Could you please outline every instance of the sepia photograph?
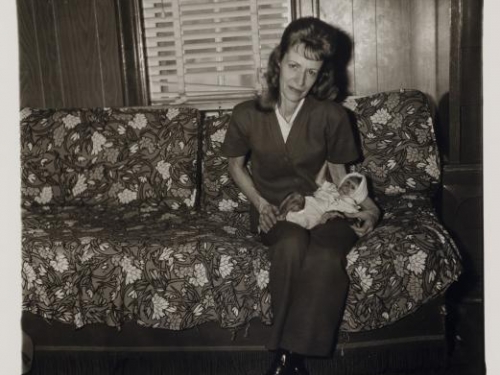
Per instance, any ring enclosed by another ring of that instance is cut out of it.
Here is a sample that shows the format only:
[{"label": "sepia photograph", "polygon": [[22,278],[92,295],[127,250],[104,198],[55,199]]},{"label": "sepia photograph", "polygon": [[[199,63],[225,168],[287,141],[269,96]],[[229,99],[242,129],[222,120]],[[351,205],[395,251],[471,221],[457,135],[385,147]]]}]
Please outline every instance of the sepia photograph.
[{"label": "sepia photograph", "polygon": [[14,0],[15,38],[17,103],[9,122],[15,133],[10,152],[15,172],[9,179],[15,208],[4,221],[18,223],[12,272],[19,285],[10,290],[18,316],[9,326],[18,340],[9,345],[19,352],[16,374],[31,375],[407,375],[493,375],[487,364],[485,304],[489,303],[484,271],[496,260],[484,256],[486,239],[484,91],[485,7],[483,0]]}]

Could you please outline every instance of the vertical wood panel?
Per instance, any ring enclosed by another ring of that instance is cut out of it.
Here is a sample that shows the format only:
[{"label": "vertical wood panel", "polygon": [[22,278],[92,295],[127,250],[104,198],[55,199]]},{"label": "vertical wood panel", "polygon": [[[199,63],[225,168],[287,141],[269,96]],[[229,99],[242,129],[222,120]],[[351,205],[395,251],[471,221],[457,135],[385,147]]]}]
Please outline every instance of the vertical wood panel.
[{"label": "vertical wood panel", "polygon": [[65,106],[63,85],[62,80],[62,72],[61,68],[57,34],[58,34],[57,25],[54,18],[54,3],[51,1],[34,1],[34,9],[36,16],[36,30],[38,37],[38,42],[40,54],[40,60],[41,68],[43,73],[42,77],[45,100],[45,107],[60,108]]},{"label": "vertical wood panel", "polygon": [[460,142],[461,146],[460,153],[460,159],[462,163],[482,163],[482,125],[483,121],[482,112],[482,45],[482,20],[483,6],[482,1],[474,0],[465,0],[463,3],[463,25],[461,45],[462,55],[461,82],[461,90],[462,92],[460,104],[461,108],[461,121],[462,125]]},{"label": "vertical wood panel", "polygon": [[147,72],[142,34],[143,26],[141,20],[141,11],[140,0],[115,0],[117,19],[119,46],[120,66],[123,90],[123,95],[124,105],[129,106],[140,106],[149,105],[149,100]]},{"label": "vertical wood panel", "polygon": [[354,36],[354,52],[353,56],[354,70],[354,81],[353,92],[357,95],[362,95],[374,93],[378,90],[377,65],[376,25],[375,18],[375,1],[354,0],[353,4],[354,18],[353,32]]},{"label": "vertical wood panel", "polygon": [[20,105],[23,107],[27,106],[36,107],[45,107],[45,101],[43,95],[43,89],[41,77],[40,61],[35,29],[35,19],[33,11],[32,0],[17,0],[18,25],[19,41],[19,52],[20,64],[19,68],[20,80]]},{"label": "vertical wood panel", "polygon": [[450,97],[449,102],[450,106],[449,113],[450,117],[449,146],[449,162],[453,164],[460,162],[460,145],[461,123],[461,117],[460,108],[462,88],[461,89],[462,51],[461,47],[462,35],[462,0],[453,0],[451,4],[451,44],[450,57]]},{"label": "vertical wood panel", "polygon": [[[338,28],[348,36],[351,41],[353,40],[353,0],[331,0],[329,1],[322,1],[320,4],[320,18]],[[347,75],[348,85],[347,90],[353,93],[355,85],[354,63],[352,57],[347,67]],[[353,52],[351,51],[351,56],[353,56]]]},{"label": "vertical wood panel", "polygon": [[[443,21],[438,20],[438,10],[442,17],[446,17],[446,4],[452,0],[322,0],[320,4],[320,14],[321,18],[344,31],[352,38],[354,45],[353,58],[348,68],[352,92],[359,95],[380,91],[407,88],[419,89],[437,100],[448,91],[449,83],[448,72],[449,26]],[[438,35],[438,25],[441,31]],[[443,26],[438,22],[444,22]]]},{"label": "vertical wood panel", "polygon": [[102,106],[104,101],[99,60],[99,53],[97,40],[93,1],[85,0],[54,0],[56,19],[60,31],[59,38],[64,87],[66,106],[73,107],[83,107]]},{"label": "vertical wood panel", "polygon": [[449,149],[450,111],[449,95],[450,87],[450,64],[451,12],[451,0],[438,0],[437,13],[437,66],[436,89],[436,101],[438,104],[438,115],[436,119],[436,133],[440,147],[440,151],[444,161],[448,160]]},{"label": "vertical wood panel", "polygon": [[317,0],[299,0],[298,3],[298,7],[297,5],[298,10],[297,14],[298,18],[302,17],[313,16],[317,16],[315,13],[316,10]]},{"label": "vertical wood panel", "polygon": [[437,36],[436,23],[436,4],[435,0],[421,0],[417,1],[411,1],[411,44],[410,42],[411,49],[410,58],[413,87],[435,98],[436,96],[436,79],[437,69],[436,40]]},{"label": "vertical wood panel", "polygon": [[450,72],[450,36],[451,22],[451,0],[438,0],[437,25],[437,81],[436,94],[438,99],[440,99],[449,92],[449,86],[450,82],[449,78]]},{"label": "vertical wood panel", "polygon": [[378,86],[378,91],[392,90],[402,88],[412,88],[412,81],[411,83],[410,43],[409,26],[410,22],[410,0],[376,0],[377,46]]},{"label": "vertical wood panel", "polygon": [[353,27],[353,0],[332,0],[328,1],[322,1],[320,4],[320,18],[330,23],[346,32],[347,34],[352,35]]},{"label": "vertical wood panel", "polygon": [[117,32],[117,27],[114,4],[113,0],[99,0],[95,2],[95,8],[98,32],[97,32],[99,44],[102,79],[102,84],[104,88],[104,106],[123,106],[123,93],[120,70],[119,52]]}]

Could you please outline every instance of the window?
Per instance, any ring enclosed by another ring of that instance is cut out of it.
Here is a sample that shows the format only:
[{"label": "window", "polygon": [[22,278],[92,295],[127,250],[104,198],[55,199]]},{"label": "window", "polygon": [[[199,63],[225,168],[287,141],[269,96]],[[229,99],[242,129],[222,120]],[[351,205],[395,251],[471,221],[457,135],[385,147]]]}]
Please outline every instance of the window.
[{"label": "window", "polygon": [[208,108],[215,108],[233,103],[252,96],[261,89],[264,82],[262,77],[267,64],[269,54],[278,43],[284,28],[291,20],[290,0],[142,0],[142,6],[150,98],[151,104],[188,104]]}]

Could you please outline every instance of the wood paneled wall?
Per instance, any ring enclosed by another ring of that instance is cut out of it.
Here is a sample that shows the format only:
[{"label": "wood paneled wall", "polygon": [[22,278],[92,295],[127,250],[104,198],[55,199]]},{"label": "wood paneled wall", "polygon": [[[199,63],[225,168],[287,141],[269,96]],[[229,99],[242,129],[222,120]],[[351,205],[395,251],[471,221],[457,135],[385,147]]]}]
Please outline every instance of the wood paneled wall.
[{"label": "wood paneled wall", "polygon": [[352,58],[348,67],[349,83],[349,91],[357,95],[362,95],[381,91],[408,88],[418,89],[435,99],[436,103],[449,89],[449,48],[450,26],[450,0],[331,0],[307,1],[301,3],[300,16],[315,15],[339,28],[353,40]]},{"label": "wood paneled wall", "polygon": [[[120,29],[116,17],[116,0],[18,0],[21,82],[21,104],[25,106],[52,107],[125,105],[127,87],[122,81],[120,55]],[[426,93],[437,102],[449,91],[449,73],[450,5],[451,0],[303,0],[298,2],[298,16],[316,15],[344,31],[353,42],[352,57],[348,66],[349,92],[358,95],[402,88],[416,88]]]},{"label": "wood paneled wall", "polygon": [[123,105],[123,99],[115,9],[113,0],[17,0],[18,10],[21,106],[52,108],[69,107],[118,106]]}]

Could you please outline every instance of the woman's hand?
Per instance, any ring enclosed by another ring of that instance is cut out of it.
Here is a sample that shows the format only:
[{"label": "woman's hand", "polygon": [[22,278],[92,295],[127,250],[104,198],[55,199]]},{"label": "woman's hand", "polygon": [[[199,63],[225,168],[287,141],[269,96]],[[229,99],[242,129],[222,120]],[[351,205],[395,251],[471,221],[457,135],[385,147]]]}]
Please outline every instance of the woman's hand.
[{"label": "woman's hand", "polygon": [[256,189],[252,179],[245,166],[244,167],[245,156],[238,157],[232,157],[228,158],[228,166],[229,172],[236,184],[247,198],[250,200],[259,213],[259,229],[267,233],[277,221],[277,216],[279,215],[279,211],[277,207],[272,205],[264,199]]},{"label": "woman's hand", "polygon": [[321,218],[320,223],[323,224],[325,223],[329,220],[337,217],[341,218],[345,218],[344,214],[338,211],[331,211],[324,213]]},{"label": "woman's hand", "polygon": [[379,217],[379,210],[364,210],[356,213],[344,213],[345,217],[354,219],[358,219],[358,223],[350,226],[358,236],[361,237],[373,230],[378,221]]},{"label": "woman's hand", "polygon": [[277,217],[279,216],[279,209],[275,206],[266,201],[265,199],[261,198],[258,210],[259,212],[259,227],[265,234],[275,225],[277,221]]},{"label": "woman's hand", "polygon": [[279,207],[279,216],[285,218],[288,212],[294,212],[299,211],[303,209],[305,205],[305,197],[301,194],[297,192],[293,192],[288,195],[285,198],[281,203]]}]

